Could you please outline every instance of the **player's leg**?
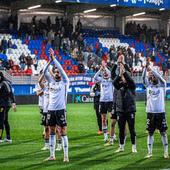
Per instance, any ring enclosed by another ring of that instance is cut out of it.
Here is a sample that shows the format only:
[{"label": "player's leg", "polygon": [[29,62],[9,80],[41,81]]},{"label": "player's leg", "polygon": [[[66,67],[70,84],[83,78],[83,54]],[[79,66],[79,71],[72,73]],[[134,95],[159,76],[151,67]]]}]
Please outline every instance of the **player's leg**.
[{"label": "player's leg", "polygon": [[108,130],[107,121],[107,103],[105,103],[101,102],[100,105],[100,109],[99,109],[102,116],[102,129],[104,137],[104,142],[107,142],[108,140],[108,132],[107,128]]},{"label": "player's leg", "polygon": [[3,136],[4,124],[5,115],[4,111],[4,107],[0,107],[0,143],[4,142],[3,141],[3,137],[2,139]]},{"label": "player's leg", "polygon": [[48,126],[48,122],[47,117],[48,113],[43,113],[42,118],[42,123],[41,123],[44,127],[44,136],[43,134],[44,138],[44,142],[45,144],[44,147],[40,150],[48,150],[49,148],[49,141],[50,131],[50,127]]},{"label": "player's leg", "polygon": [[124,144],[125,134],[125,130],[126,120],[124,115],[122,114],[124,113],[118,113],[117,120],[118,120],[119,134],[119,146],[118,150],[114,151],[116,152],[120,152],[124,151]]},{"label": "player's leg", "polygon": [[99,111],[99,104],[95,104],[95,110],[97,119],[98,127],[98,135],[101,135],[102,133],[102,120],[101,113]]},{"label": "player's leg", "polygon": [[107,142],[108,140],[108,131],[107,128],[108,130],[107,123],[107,114],[106,113],[102,113],[102,129],[104,137],[104,142]]},{"label": "player's leg", "polygon": [[110,144],[113,144],[113,141],[116,140],[115,127],[117,120],[117,115],[114,109],[113,102],[110,102],[108,107],[108,111],[110,114],[111,121],[110,130]]},{"label": "player's leg", "polygon": [[116,140],[115,128],[117,120],[117,115],[114,111],[114,109],[111,113],[111,118],[110,116],[111,120],[110,131],[110,142],[109,140],[110,145],[113,145],[114,140]]},{"label": "player's leg", "polygon": [[153,113],[147,113],[147,126],[146,130],[148,131],[147,144],[148,152],[146,156],[144,157],[146,158],[150,158],[152,157],[152,153],[154,140],[154,132],[156,128],[155,123],[155,114]]},{"label": "player's leg", "polygon": [[57,124],[61,129],[61,135],[63,148],[64,154],[63,162],[69,162],[68,149],[69,144],[68,142],[67,131],[67,127],[66,114],[64,108],[63,110],[59,110],[57,116]]},{"label": "player's leg", "polygon": [[50,134],[49,138],[50,152],[50,157],[45,160],[55,160],[55,155],[56,139],[56,111],[49,111],[47,115],[48,124],[50,128],[49,134]]},{"label": "player's leg", "polygon": [[49,160],[55,160],[55,154],[56,140],[56,133],[55,135],[56,130],[56,126],[50,126],[50,135],[49,139],[50,151],[50,156]]},{"label": "player's leg", "polygon": [[162,141],[164,148],[164,158],[167,159],[169,158],[168,147],[168,139],[166,131],[167,129],[167,124],[166,117],[165,113],[161,113],[159,114],[158,115],[158,120],[157,118],[158,122],[158,126],[157,128],[159,129],[161,136]]},{"label": "player's leg", "polygon": [[58,126],[56,126],[56,135],[57,141],[56,139],[57,145],[56,151],[61,151],[62,149],[62,143],[61,132],[61,128]]},{"label": "player's leg", "polygon": [[6,107],[4,110],[5,117],[4,121],[4,125],[6,133],[6,137],[4,141],[7,142],[11,143],[12,141],[10,133],[10,127],[8,119],[8,113],[10,109],[10,107]]},{"label": "player's leg", "polygon": [[68,149],[68,144],[69,146],[68,142],[67,131],[67,127],[65,126],[63,127],[61,127],[62,141],[63,149],[64,153],[64,157],[63,161],[65,162],[69,162]]},{"label": "player's leg", "polygon": [[130,113],[132,114],[128,114],[127,117],[127,121],[130,133],[131,140],[132,146],[132,151],[133,153],[137,153],[136,144],[136,139],[135,124],[135,113]]}]

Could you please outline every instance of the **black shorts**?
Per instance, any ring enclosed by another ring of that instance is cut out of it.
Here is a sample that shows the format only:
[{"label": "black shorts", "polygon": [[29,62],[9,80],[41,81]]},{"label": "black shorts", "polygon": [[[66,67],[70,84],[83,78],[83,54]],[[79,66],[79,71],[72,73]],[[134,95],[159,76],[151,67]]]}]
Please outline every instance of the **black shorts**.
[{"label": "black shorts", "polygon": [[43,109],[40,108],[40,114],[43,115]]},{"label": "black shorts", "polygon": [[5,121],[8,121],[8,113],[10,109],[10,107],[8,106],[0,106],[0,129],[3,129],[4,127],[4,125]]},{"label": "black shorts", "polygon": [[44,113],[42,114],[41,125],[46,126],[48,126],[47,114],[49,113]]},{"label": "black shorts", "polygon": [[168,129],[166,119],[166,114],[164,113],[147,113],[147,127],[146,129],[151,133],[152,133],[156,130],[154,129],[158,129],[160,132],[164,132]]},{"label": "black shorts", "polygon": [[99,112],[102,114],[107,114],[107,112],[112,112],[113,108],[113,102],[100,102],[99,108]]},{"label": "black shorts", "polygon": [[48,125],[51,126],[56,126],[56,125],[60,127],[64,127],[67,126],[66,116],[66,112],[63,108],[62,110],[50,111],[48,112],[47,117]]},{"label": "black shorts", "polygon": [[117,121],[117,112],[113,109],[111,113],[111,117],[110,118],[112,119],[116,119]]}]

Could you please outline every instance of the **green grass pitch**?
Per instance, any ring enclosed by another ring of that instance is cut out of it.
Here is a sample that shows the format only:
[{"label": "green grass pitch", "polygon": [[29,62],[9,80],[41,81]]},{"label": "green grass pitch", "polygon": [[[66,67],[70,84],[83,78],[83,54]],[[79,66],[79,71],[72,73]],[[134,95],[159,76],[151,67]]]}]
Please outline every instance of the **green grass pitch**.
[{"label": "green grass pitch", "polygon": [[[63,151],[56,152],[56,161],[50,162],[44,162],[43,160],[49,156],[49,151],[42,151],[40,150],[43,145],[42,132],[42,128],[40,125],[40,116],[38,108],[36,105],[22,106],[18,106],[16,113],[10,111],[10,117],[11,131],[13,142],[12,144],[0,144],[0,170],[54,170],[64,169],[73,170],[112,170],[116,169],[135,170],[147,170],[170,169],[170,160],[163,160],[163,148],[159,134],[155,132],[155,139],[153,153],[153,157],[147,160],[143,158],[147,152],[146,140],[147,136],[145,129],[146,125],[146,118],[144,102],[138,102],[137,105],[136,121],[137,143],[138,154],[131,154],[131,144],[129,134],[126,143],[125,152],[117,154],[113,152],[118,148],[118,141],[112,146],[108,147],[104,147],[103,136],[97,136],[97,126],[95,114],[93,108],[93,104],[68,104],[67,112],[68,116],[68,130],[70,163],[62,163],[63,155]],[[167,102],[166,107],[168,113],[170,113],[170,102]],[[168,116],[168,123],[170,123],[170,116]],[[170,140],[170,134],[168,129],[169,138]],[[118,128],[117,130],[117,137],[118,135]]]}]

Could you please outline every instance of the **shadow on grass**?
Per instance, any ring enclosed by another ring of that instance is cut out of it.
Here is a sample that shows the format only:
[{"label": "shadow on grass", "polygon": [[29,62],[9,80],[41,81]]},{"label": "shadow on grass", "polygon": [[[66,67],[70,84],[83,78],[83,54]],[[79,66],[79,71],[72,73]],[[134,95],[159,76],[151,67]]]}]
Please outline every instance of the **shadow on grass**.
[{"label": "shadow on grass", "polygon": [[71,137],[70,136],[69,141],[72,141],[73,139],[73,141],[86,139],[89,138],[98,136],[99,135],[92,133],[94,134],[91,134],[83,135],[84,134],[80,135],[79,133],[79,135],[75,137]]},{"label": "shadow on grass", "polygon": [[29,152],[22,154],[20,154],[16,155],[3,158],[0,158],[0,163],[4,163],[18,160],[22,160],[20,161],[32,159],[32,157],[35,157],[35,155],[37,159],[40,155],[41,158],[42,154],[45,155],[46,155],[46,153],[41,151],[35,151],[33,152]]},{"label": "shadow on grass", "polygon": [[152,159],[154,158],[146,159],[144,158],[134,162],[131,164],[127,165],[124,167],[119,168],[116,170],[138,170],[136,169],[141,170],[151,170],[170,169],[170,161],[166,159],[166,160],[162,157],[163,158],[154,159],[156,158]]},{"label": "shadow on grass", "polygon": [[34,139],[22,140],[17,140],[12,143],[1,143],[0,145],[0,149],[4,147],[10,147],[24,144],[32,142],[36,142],[42,140],[41,138],[36,138],[38,139]]}]

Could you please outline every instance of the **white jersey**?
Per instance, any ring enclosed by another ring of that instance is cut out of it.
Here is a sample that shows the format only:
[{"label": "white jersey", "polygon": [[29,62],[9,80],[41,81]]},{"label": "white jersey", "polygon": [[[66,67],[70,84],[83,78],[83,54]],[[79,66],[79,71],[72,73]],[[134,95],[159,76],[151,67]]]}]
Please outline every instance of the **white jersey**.
[{"label": "white jersey", "polygon": [[148,78],[146,76],[146,68],[143,73],[143,78],[144,84],[146,87],[147,102],[146,107],[146,112],[149,113],[161,113],[165,112],[165,103],[166,87],[166,81],[162,78],[160,74],[155,71],[151,68],[150,68],[155,77],[158,79],[158,83],[157,85],[153,85],[153,84],[149,82]]},{"label": "white jersey", "polygon": [[53,82],[49,84],[49,105],[48,110],[59,110],[66,109],[66,95],[67,91],[66,84],[61,81],[59,82]]},{"label": "white jersey", "polygon": [[46,82],[44,84],[43,94],[44,92],[43,106],[43,112],[46,113],[48,112],[49,100],[49,84],[50,83]]},{"label": "white jersey", "polygon": [[[94,79],[96,82],[100,82],[101,91],[100,94],[100,102],[112,102],[113,100],[113,96],[114,88],[113,83],[111,78],[107,79],[104,79],[101,75],[100,77],[101,72],[100,70],[95,74]],[[109,73],[110,75],[110,72],[111,71],[107,70]]]},{"label": "white jersey", "polygon": [[147,90],[147,101],[146,112],[149,113],[161,113],[165,112],[165,88],[163,87],[155,86],[152,85],[148,86],[146,90]]},{"label": "white jersey", "polygon": [[46,66],[44,70],[46,80],[49,82],[49,101],[48,110],[50,111],[66,109],[67,97],[67,93],[69,84],[69,80],[65,72],[57,60],[53,60],[55,65],[58,69],[61,75],[61,81],[58,82],[53,79],[49,73],[48,70],[49,65]]},{"label": "white jersey", "polygon": [[[41,108],[43,108],[44,97],[43,93],[42,95],[39,95],[38,98],[38,106]],[[40,87],[39,83],[38,83],[35,88],[37,92],[38,91],[42,91],[44,90]]]}]

